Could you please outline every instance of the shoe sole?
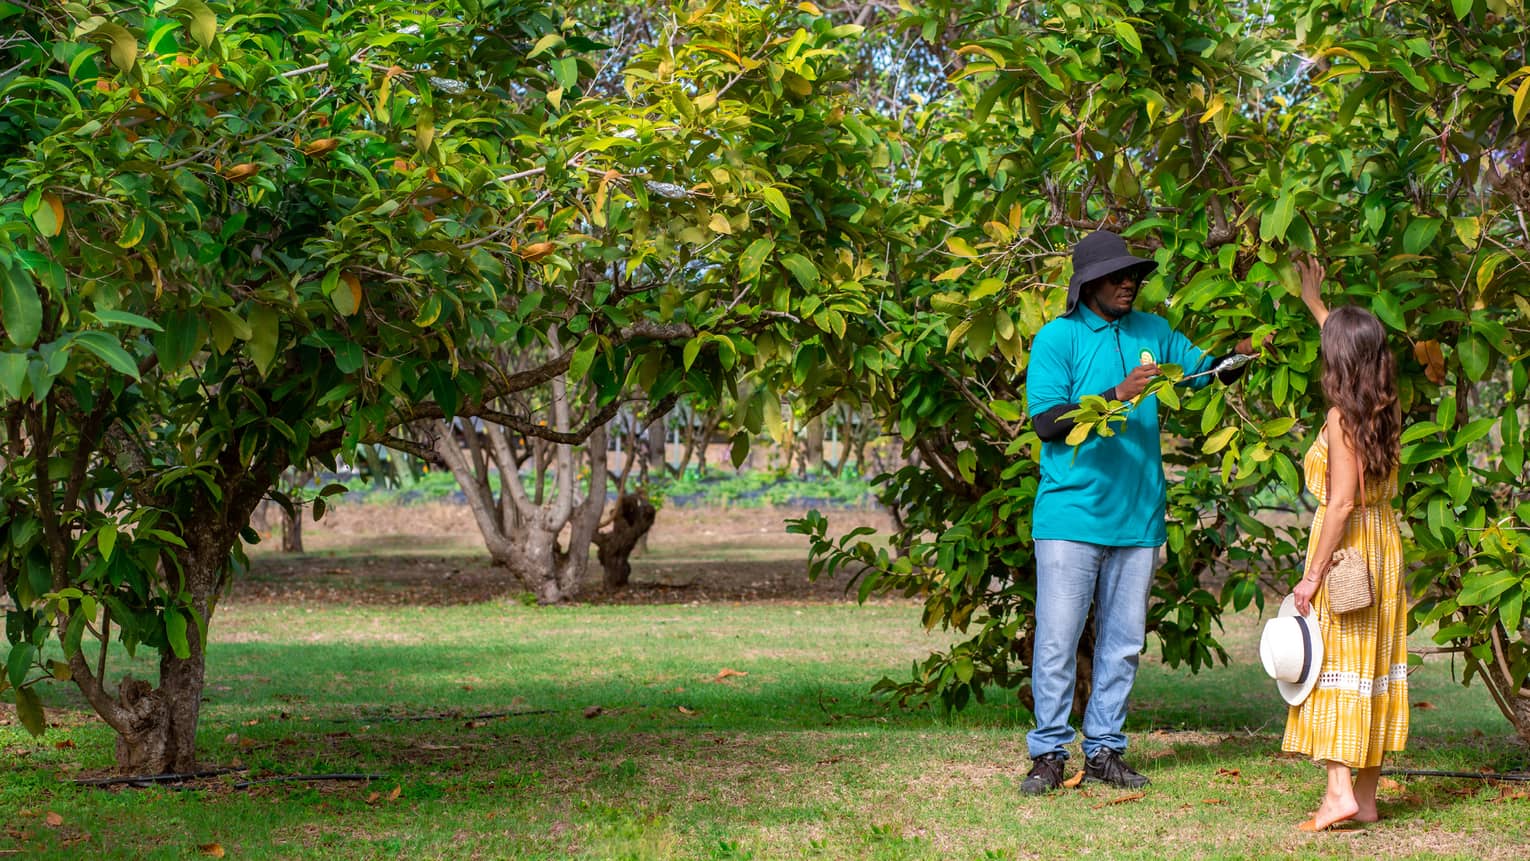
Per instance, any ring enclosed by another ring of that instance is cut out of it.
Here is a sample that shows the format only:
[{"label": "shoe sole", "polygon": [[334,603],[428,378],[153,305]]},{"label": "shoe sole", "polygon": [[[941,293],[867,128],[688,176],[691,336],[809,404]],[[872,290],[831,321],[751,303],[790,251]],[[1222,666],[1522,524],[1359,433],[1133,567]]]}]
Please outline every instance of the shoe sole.
[{"label": "shoe sole", "polygon": [[1086,774],[1082,782],[1086,784],[1103,784],[1112,786],[1123,789],[1140,789],[1151,785],[1151,781],[1146,779],[1140,784],[1119,783],[1102,778],[1090,776]]}]

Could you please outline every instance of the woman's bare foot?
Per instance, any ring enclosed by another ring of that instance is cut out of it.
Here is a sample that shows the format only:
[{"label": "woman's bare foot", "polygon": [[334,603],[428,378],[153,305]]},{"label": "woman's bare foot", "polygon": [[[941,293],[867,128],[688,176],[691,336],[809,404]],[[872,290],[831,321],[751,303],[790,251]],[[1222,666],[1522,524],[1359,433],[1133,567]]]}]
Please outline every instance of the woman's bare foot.
[{"label": "woman's bare foot", "polygon": [[1369,805],[1359,804],[1357,811],[1350,819],[1355,822],[1368,823],[1378,822],[1380,818],[1378,810],[1374,804]]},{"label": "woman's bare foot", "polygon": [[1300,829],[1306,831],[1325,831],[1336,823],[1355,819],[1359,811],[1358,803],[1352,798],[1340,800],[1325,796],[1323,803],[1310,820],[1301,824]]}]

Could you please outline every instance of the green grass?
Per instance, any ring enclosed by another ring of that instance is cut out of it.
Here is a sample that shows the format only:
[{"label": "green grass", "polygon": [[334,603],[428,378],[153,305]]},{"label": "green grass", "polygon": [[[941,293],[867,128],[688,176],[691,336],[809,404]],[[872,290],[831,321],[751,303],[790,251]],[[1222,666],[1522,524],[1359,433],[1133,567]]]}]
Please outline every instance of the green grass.
[{"label": "green grass", "polygon": [[[14,725],[0,726],[0,852],[36,857],[184,858],[215,842],[232,858],[953,858],[1358,856],[1524,858],[1530,801],[1506,787],[1439,778],[1403,778],[1382,793],[1383,822],[1350,835],[1301,835],[1293,829],[1322,791],[1317,767],[1277,755],[1284,708],[1257,665],[1256,618],[1230,617],[1227,641],[1237,663],[1192,677],[1145,657],[1131,719],[1131,760],[1155,780],[1144,797],[1095,787],[1032,800],[1017,793],[1026,767],[1024,713],[1001,700],[946,719],[927,712],[885,711],[865,694],[880,675],[901,673],[941,639],[922,633],[911,605],[691,605],[537,608],[506,601],[442,609],[229,604],[215,620],[200,750],[206,764],[242,762],[256,775],[356,771],[386,775],[375,783],[272,784],[241,791],[220,783],[198,791],[85,789],[60,780],[110,767],[112,737],[62,685],[46,692],[60,726],[34,741]],[[1448,660],[1434,659],[1413,677],[1414,723],[1410,750],[1388,764],[1410,768],[1525,770],[1528,757],[1481,690],[1453,683]],[[549,712],[473,720],[470,715],[508,710]],[[449,713],[446,720],[388,719]],[[722,668],[748,673],[717,681]]]}]

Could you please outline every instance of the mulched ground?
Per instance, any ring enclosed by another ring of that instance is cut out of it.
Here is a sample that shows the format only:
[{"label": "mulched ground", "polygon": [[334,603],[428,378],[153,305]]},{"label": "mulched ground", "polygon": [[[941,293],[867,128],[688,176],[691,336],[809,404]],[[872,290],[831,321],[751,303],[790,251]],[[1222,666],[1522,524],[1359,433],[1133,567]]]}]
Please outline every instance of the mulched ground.
[{"label": "mulched ground", "polygon": [[[418,506],[353,506],[333,512],[319,523],[305,526],[305,555],[272,553],[275,541],[252,548],[252,571],[236,580],[228,599],[241,602],[320,602],[368,605],[455,605],[518,597],[526,591],[508,570],[492,564],[465,506],[436,503]],[[649,553],[635,556],[630,586],[610,593],[602,589],[600,568],[594,561],[576,602],[591,604],[627,604],[822,601],[854,600],[855,583],[848,574],[813,582],[807,578],[805,540],[784,531],[784,520],[801,512],[765,509],[663,509],[649,537]],[[867,524],[886,530],[888,520],[878,512],[844,512],[829,515],[837,531]]]}]

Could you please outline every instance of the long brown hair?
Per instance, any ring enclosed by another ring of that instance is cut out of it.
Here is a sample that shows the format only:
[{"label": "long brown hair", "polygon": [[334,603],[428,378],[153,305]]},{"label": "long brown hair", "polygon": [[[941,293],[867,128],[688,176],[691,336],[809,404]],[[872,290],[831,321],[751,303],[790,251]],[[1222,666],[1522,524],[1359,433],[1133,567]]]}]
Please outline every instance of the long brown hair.
[{"label": "long brown hair", "polygon": [[1327,401],[1340,411],[1346,434],[1353,445],[1364,475],[1374,480],[1384,480],[1399,463],[1401,420],[1398,397],[1395,359],[1387,347],[1385,331],[1379,320],[1369,311],[1353,306],[1334,308],[1321,329],[1321,348],[1324,366],[1322,385]]}]

